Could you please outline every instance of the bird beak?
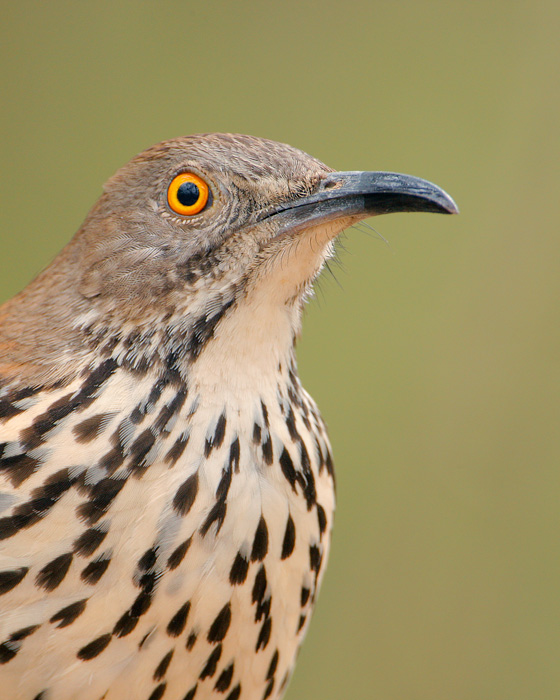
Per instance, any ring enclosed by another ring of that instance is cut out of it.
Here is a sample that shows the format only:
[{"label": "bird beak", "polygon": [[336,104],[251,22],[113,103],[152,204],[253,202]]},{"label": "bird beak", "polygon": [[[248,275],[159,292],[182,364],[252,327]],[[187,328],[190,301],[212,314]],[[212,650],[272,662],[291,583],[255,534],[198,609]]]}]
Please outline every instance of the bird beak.
[{"label": "bird beak", "polygon": [[330,173],[321,183],[318,190],[310,196],[284,203],[265,214],[264,218],[273,217],[279,226],[277,235],[287,232],[293,233],[301,229],[338,219],[350,217],[357,220],[371,216],[395,212],[431,212],[449,214],[458,214],[458,209],[452,198],[443,190],[431,182],[412,176],[389,172],[349,171]]}]

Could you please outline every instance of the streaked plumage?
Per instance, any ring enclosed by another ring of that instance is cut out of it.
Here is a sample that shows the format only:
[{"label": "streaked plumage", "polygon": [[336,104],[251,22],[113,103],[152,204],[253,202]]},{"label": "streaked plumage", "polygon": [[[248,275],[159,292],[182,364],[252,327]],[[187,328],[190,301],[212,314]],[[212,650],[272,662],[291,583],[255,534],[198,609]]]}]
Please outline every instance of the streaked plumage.
[{"label": "streaked plumage", "polygon": [[[300,386],[293,345],[300,329],[302,305],[340,230],[376,211],[405,210],[454,211],[452,201],[436,187],[414,179],[414,192],[385,175],[385,189],[377,190],[353,173],[337,173],[295,148],[247,136],[215,134],[182,138],[160,144],[137,156],[111,179],[74,239],[39,277],[0,310],[0,684],[10,698],[25,700],[159,700],[280,698],[308,622],[326,560],[334,506],[333,468],[326,430],[313,401]],[[182,218],[165,205],[170,179],[186,170],[207,181],[212,198],[201,214]]]}]

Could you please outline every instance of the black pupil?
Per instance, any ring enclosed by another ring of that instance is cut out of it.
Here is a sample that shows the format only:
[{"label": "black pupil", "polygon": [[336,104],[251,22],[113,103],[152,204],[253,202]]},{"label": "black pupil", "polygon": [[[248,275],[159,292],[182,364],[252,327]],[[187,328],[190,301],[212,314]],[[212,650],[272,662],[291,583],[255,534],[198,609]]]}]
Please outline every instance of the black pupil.
[{"label": "black pupil", "polygon": [[191,206],[195,204],[198,200],[200,196],[199,188],[195,183],[191,182],[185,182],[180,185],[177,191],[177,198],[180,203],[184,206]]}]

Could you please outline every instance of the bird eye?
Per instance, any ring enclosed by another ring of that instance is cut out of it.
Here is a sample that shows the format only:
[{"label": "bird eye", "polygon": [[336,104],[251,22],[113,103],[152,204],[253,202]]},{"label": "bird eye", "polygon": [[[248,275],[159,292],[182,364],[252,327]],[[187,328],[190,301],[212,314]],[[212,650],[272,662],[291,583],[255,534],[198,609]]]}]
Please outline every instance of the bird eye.
[{"label": "bird eye", "polygon": [[187,173],[178,174],[171,182],[168,188],[167,195],[167,200],[170,207],[174,212],[183,216],[191,216],[197,214],[206,206],[209,196],[209,189],[207,183],[193,173]]}]

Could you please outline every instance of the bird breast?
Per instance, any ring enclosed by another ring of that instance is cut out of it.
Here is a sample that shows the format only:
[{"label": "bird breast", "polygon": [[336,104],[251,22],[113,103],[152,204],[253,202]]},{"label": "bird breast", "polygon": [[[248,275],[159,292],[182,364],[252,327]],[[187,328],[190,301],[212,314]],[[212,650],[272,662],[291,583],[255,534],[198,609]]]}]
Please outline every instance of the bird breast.
[{"label": "bird breast", "polygon": [[[188,387],[177,376],[132,372],[105,360],[94,381],[84,376],[60,391],[26,398],[26,410],[5,422],[3,458],[12,459],[5,492],[13,495],[11,514],[2,519],[4,538],[0,571],[23,571],[21,580],[3,595],[2,638],[8,640],[7,682],[30,698],[49,687],[54,697],[96,700],[110,688],[105,698],[144,697],[147,686],[157,688],[157,666],[171,654],[165,678],[169,695],[198,687],[197,697],[211,697],[219,680],[233,692],[238,685],[244,688],[243,697],[275,697],[288,677],[311,612],[326,555],[334,504],[332,466],[325,429],[313,402],[302,389],[291,361],[278,368],[274,382],[263,383],[259,392],[241,394],[236,388],[203,392],[194,377]],[[29,659],[45,658],[45,664],[29,675],[25,670]],[[26,638],[9,640],[27,628],[34,630]]]}]

